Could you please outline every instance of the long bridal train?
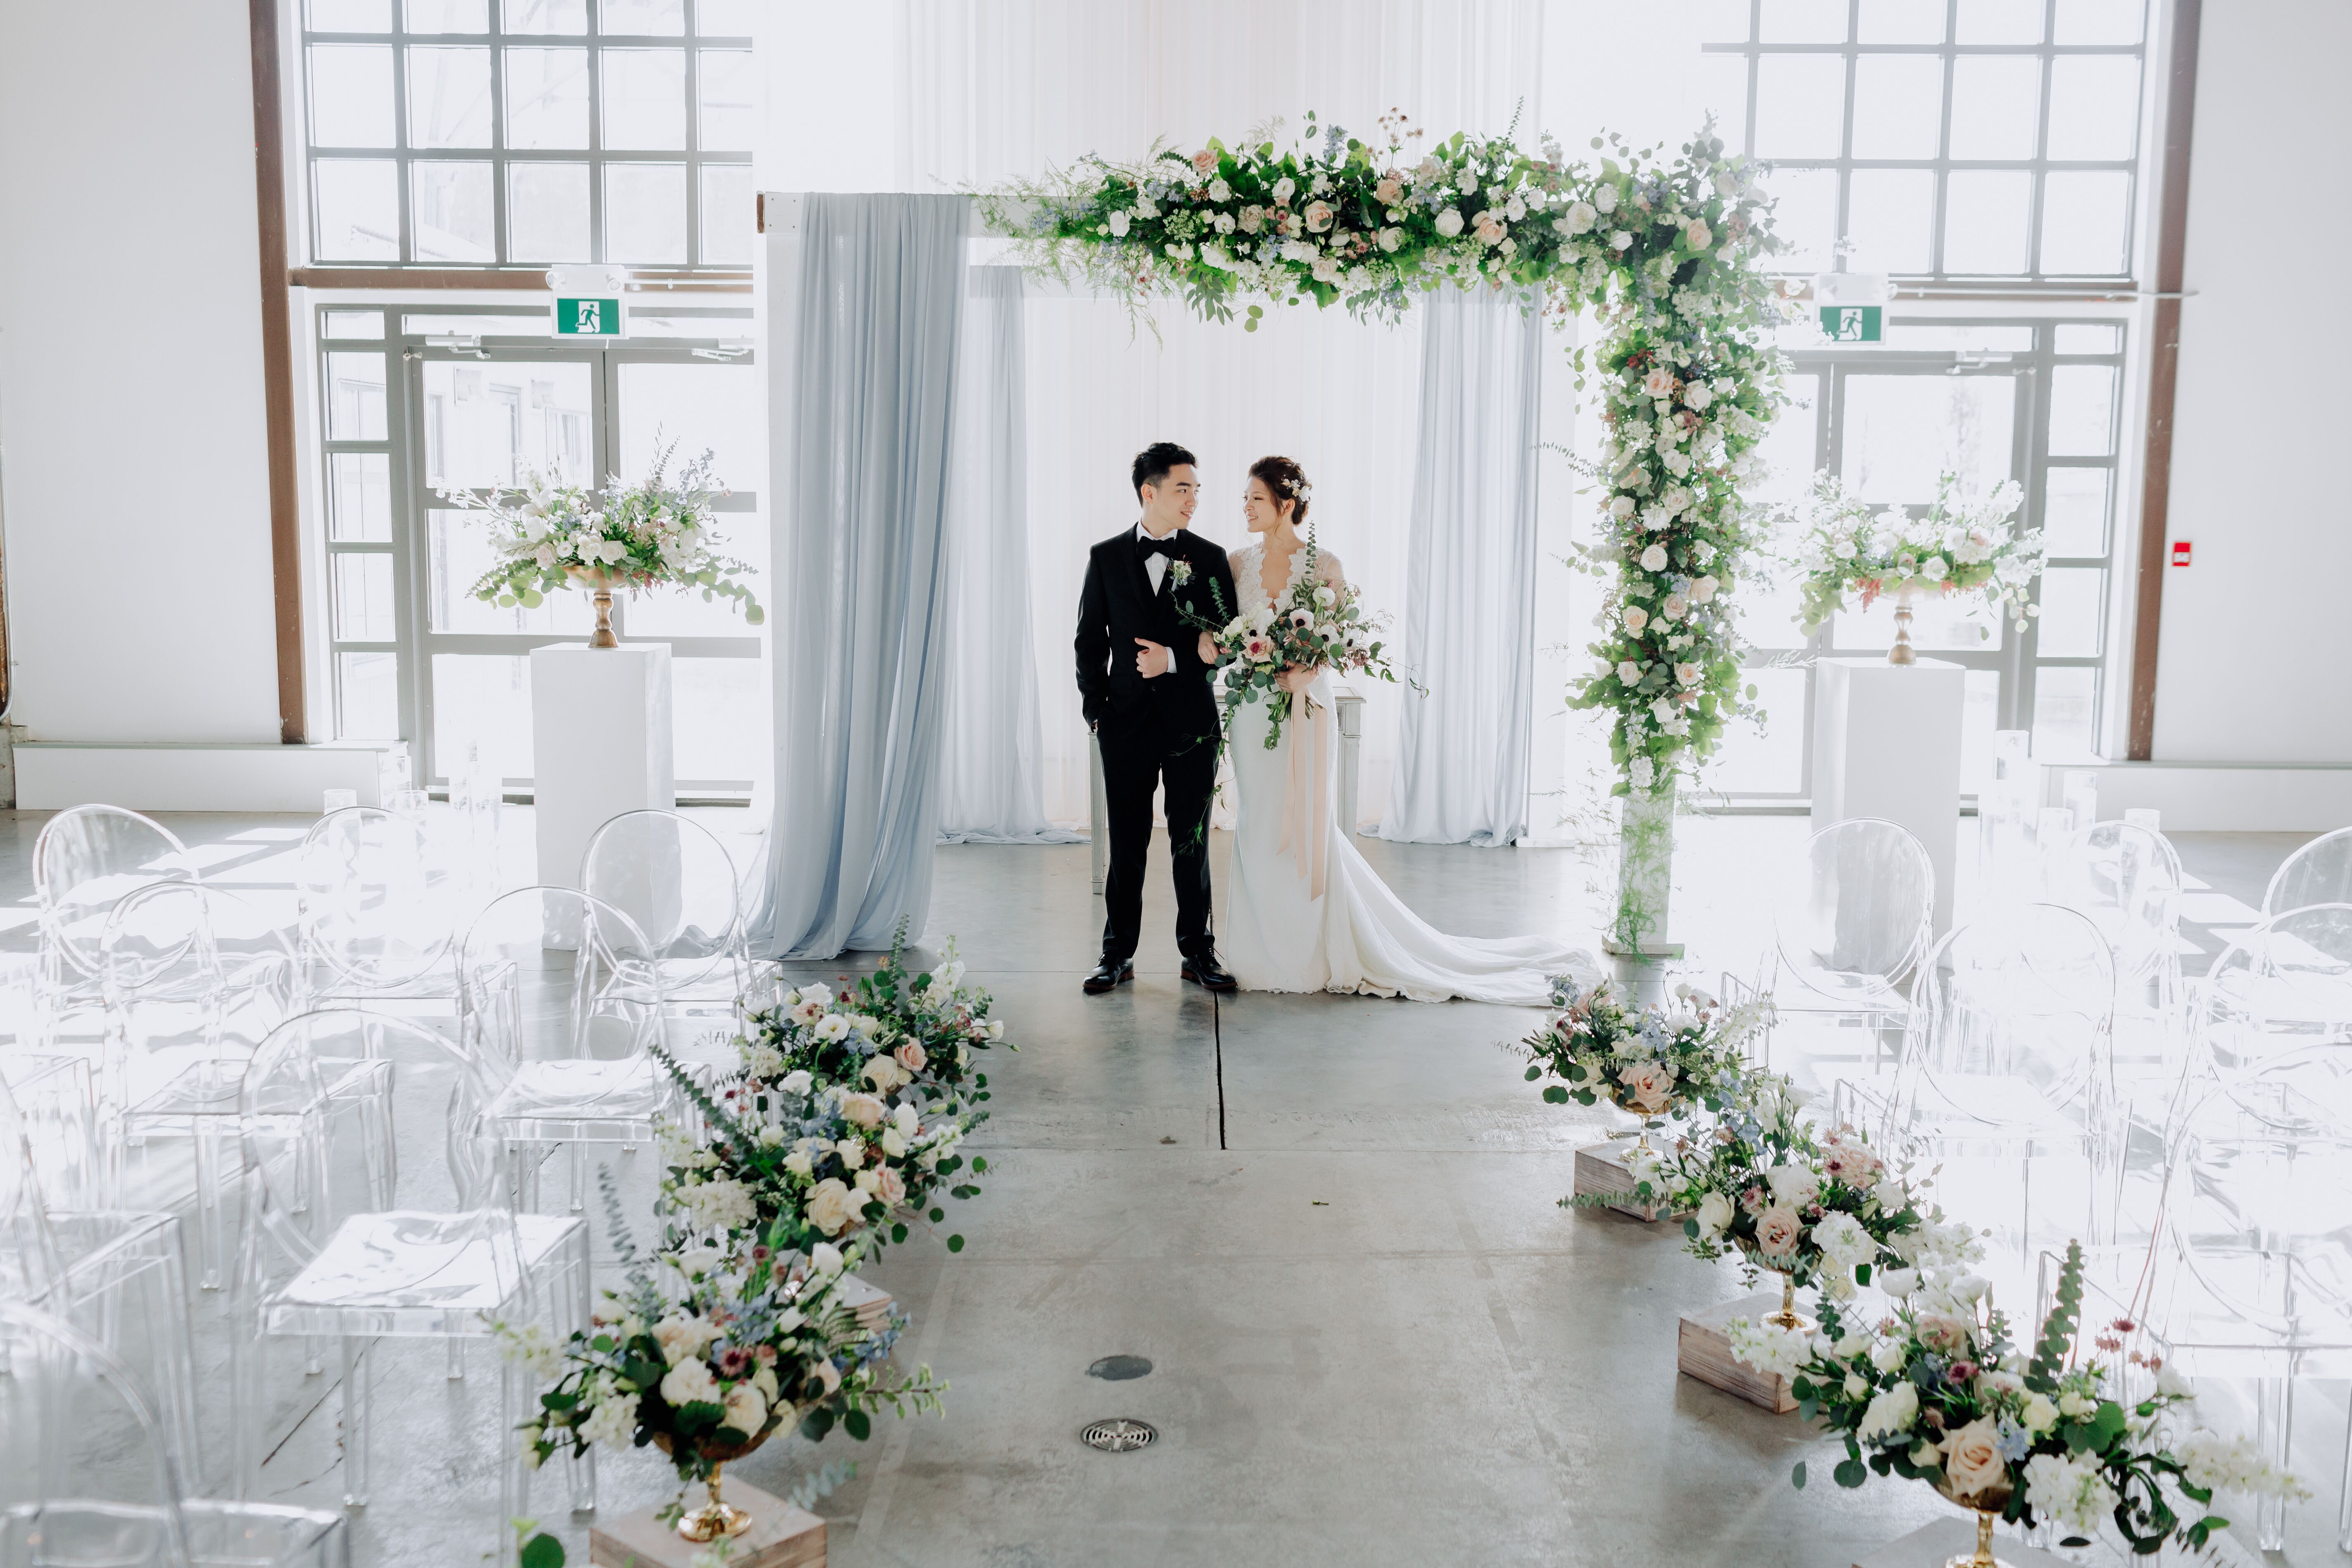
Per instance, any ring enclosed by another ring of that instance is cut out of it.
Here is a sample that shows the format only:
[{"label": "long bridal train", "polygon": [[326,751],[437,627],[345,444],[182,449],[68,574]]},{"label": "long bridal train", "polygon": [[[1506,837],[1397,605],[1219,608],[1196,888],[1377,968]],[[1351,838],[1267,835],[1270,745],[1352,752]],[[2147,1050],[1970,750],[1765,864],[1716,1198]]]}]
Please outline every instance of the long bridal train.
[{"label": "long bridal train", "polygon": [[[1234,713],[1227,741],[1236,783],[1234,840],[1217,931],[1223,957],[1244,990],[1299,993],[1331,991],[1434,1001],[1458,999],[1542,1006],[1550,997],[1549,975],[1569,973],[1588,985],[1600,977],[1591,953],[1556,939],[1537,935],[1496,939],[1456,937],[1436,931],[1403,903],[1360,855],[1331,812],[1336,730],[1325,674],[1287,720],[1276,747],[1265,745],[1271,720],[1264,703],[1245,703]],[[1236,581],[1256,585],[1263,571],[1262,547],[1254,543],[1233,558]],[[1306,551],[1291,559],[1291,588],[1305,566]],[[1337,562],[1327,552],[1320,559],[1336,573]]]}]

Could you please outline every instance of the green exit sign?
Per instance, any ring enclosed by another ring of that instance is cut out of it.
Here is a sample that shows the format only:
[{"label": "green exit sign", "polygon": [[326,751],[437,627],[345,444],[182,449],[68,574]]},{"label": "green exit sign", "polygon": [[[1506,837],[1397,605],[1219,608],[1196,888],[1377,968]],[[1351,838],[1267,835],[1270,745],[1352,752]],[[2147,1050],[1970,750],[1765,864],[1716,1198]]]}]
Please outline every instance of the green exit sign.
[{"label": "green exit sign", "polygon": [[619,299],[609,298],[568,298],[557,296],[553,308],[553,333],[559,336],[624,336],[624,320]]},{"label": "green exit sign", "polygon": [[1878,342],[1882,341],[1882,307],[1875,305],[1822,305],[1817,310],[1822,329],[1828,340],[1839,342]]}]

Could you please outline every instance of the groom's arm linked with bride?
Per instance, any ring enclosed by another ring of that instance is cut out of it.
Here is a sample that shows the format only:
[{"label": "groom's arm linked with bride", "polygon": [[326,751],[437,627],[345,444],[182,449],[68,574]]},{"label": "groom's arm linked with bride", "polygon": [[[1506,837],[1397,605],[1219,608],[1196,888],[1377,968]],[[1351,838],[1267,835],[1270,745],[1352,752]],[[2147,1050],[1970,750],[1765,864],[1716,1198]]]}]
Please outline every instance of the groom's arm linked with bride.
[{"label": "groom's arm linked with bride", "polygon": [[1220,992],[1235,988],[1213,948],[1207,829],[1220,745],[1220,714],[1197,626],[1229,614],[1239,600],[1224,551],[1185,527],[1197,503],[1199,486],[1194,455],[1174,443],[1160,442],[1137,454],[1130,473],[1141,511],[1139,523],[1092,547],[1082,590],[1075,647],[1084,715],[1097,739],[1103,761],[1109,847],[1101,963],[1083,982],[1088,994],[1106,992],[1133,976],[1155,790],[1164,786],[1182,977]]}]

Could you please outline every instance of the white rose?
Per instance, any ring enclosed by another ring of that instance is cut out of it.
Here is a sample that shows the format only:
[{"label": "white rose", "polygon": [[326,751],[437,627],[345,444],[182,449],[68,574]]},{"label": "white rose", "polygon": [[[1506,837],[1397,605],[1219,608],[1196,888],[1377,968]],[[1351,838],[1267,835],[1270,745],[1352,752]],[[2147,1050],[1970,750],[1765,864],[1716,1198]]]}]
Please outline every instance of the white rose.
[{"label": "white rose", "polygon": [[1864,1443],[1875,1443],[1907,1434],[1916,1421],[1918,1411],[1917,1392],[1908,1381],[1884,1391],[1873,1399],[1866,1409],[1855,1436]]},{"label": "white rose", "polygon": [[1677,664],[1675,668],[1675,675],[1678,683],[1686,687],[1697,684],[1702,675],[1701,668],[1696,664],[1685,662]]},{"label": "white rose", "polygon": [[2020,1412],[2020,1420],[2027,1432],[2039,1437],[2052,1429],[2059,1419],[2059,1409],[2044,1394],[2035,1392],[2027,1394]]},{"label": "white rose", "polygon": [[1628,686],[1637,683],[1642,676],[1642,669],[1639,664],[1632,660],[1626,660],[1619,663],[1615,668],[1616,676]]},{"label": "white rose", "polygon": [[1921,1276],[1916,1268],[1903,1268],[1885,1270],[1877,1276],[1879,1288],[1889,1296],[1899,1298],[1907,1297],[1918,1285]]},{"label": "white rose", "polygon": [[1882,1373],[1892,1374],[1902,1369],[1906,1358],[1904,1346],[1895,1341],[1879,1341],[1871,1345],[1868,1355],[1873,1366]]},{"label": "white rose", "polygon": [[1400,228],[1389,226],[1379,230],[1377,239],[1379,248],[1385,253],[1394,253],[1400,248],[1404,236]]},{"label": "white rose", "polygon": [[1232,195],[1231,188],[1226,182],[1221,178],[1212,179],[1207,188],[1209,197],[1212,201],[1222,204],[1230,200]]},{"label": "white rose", "polygon": [[1595,190],[1592,203],[1600,214],[1606,215],[1612,213],[1618,205],[1617,190],[1612,185],[1603,185]]},{"label": "white rose", "polygon": [[820,1242],[810,1249],[810,1259],[812,1269],[819,1278],[829,1278],[840,1272],[845,1260],[838,1247],[829,1243]]},{"label": "white rose", "polygon": [[1687,601],[1679,594],[1670,594],[1661,602],[1660,612],[1662,618],[1671,621],[1681,618],[1688,608]]},{"label": "white rose", "polygon": [[1664,572],[1668,563],[1667,552],[1663,544],[1654,542],[1645,549],[1638,559],[1640,564],[1644,571],[1654,573]]},{"label": "white rose", "polygon": [[1131,217],[1129,212],[1123,210],[1112,212],[1108,221],[1109,231],[1114,237],[1124,237],[1129,231],[1131,225]]},{"label": "white rose", "polygon": [[1636,509],[1636,504],[1632,497],[1621,494],[1612,499],[1608,509],[1611,516],[1621,521],[1632,516]]},{"label": "white rose", "polygon": [[1459,210],[1449,207],[1440,211],[1435,220],[1435,227],[1440,234],[1447,237],[1457,237],[1462,231],[1465,223]]},{"label": "white rose", "polygon": [[1628,633],[1637,635],[1647,626],[1650,617],[1647,611],[1638,605],[1628,605],[1622,612],[1622,622]]},{"label": "white rose", "polygon": [[697,1359],[680,1362],[661,1379],[659,1389],[664,1401],[674,1408],[695,1403],[719,1403],[719,1394],[716,1382],[707,1363]]},{"label": "white rose", "polygon": [[1633,242],[1633,236],[1625,231],[1621,230],[1612,233],[1609,242],[1611,247],[1621,252],[1629,249]]},{"label": "white rose", "polygon": [[1710,405],[1713,400],[1713,395],[1705,384],[1694,382],[1685,391],[1684,401],[1691,409],[1703,411]]},{"label": "white rose", "polygon": [[759,1389],[747,1381],[727,1390],[723,1403],[725,1414],[720,1423],[720,1427],[739,1431],[748,1437],[757,1436],[767,1419],[767,1405]]},{"label": "white rose", "polygon": [[1926,578],[1939,581],[1948,574],[1948,566],[1941,556],[1932,556],[1920,563],[1920,575]]},{"label": "white rose", "polygon": [[1766,1209],[1758,1216],[1756,1237],[1759,1251],[1768,1258],[1788,1259],[1793,1258],[1801,1237],[1802,1229],[1801,1221],[1795,1210],[1784,1205],[1777,1204]]},{"label": "white rose", "polygon": [[667,1363],[674,1366],[698,1357],[702,1352],[719,1334],[719,1328],[698,1316],[671,1316],[654,1325],[651,1331]]},{"label": "white rose", "polygon": [[1712,243],[1713,234],[1703,220],[1694,219],[1686,227],[1685,231],[1686,240],[1693,249],[1705,249]]},{"label": "white rose", "polygon": [[864,1206],[864,1196],[836,1178],[830,1177],[819,1183],[811,1192],[806,1209],[809,1222],[826,1236],[835,1236],[859,1217]]},{"label": "white rose", "polygon": [[1589,232],[1597,221],[1596,208],[1591,204],[1580,200],[1570,206],[1559,221],[1563,232],[1570,235],[1578,235]]},{"label": "white rose", "polygon": [[1696,579],[1693,584],[1690,597],[1694,603],[1705,605],[1711,602],[1719,587],[1717,581],[1710,574]]},{"label": "white rose", "polygon": [[1702,1197],[1695,1217],[1703,1236],[1718,1237],[1729,1226],[1736,1214],[1731,1202],[1720,1193],[1710,1191]]},{"label": "white rose", "polygon": [[1285,176],[1277,181],[1273,188],[1274,200],[1277,205],[1286,205],[1297,188],[1294,179]]}]

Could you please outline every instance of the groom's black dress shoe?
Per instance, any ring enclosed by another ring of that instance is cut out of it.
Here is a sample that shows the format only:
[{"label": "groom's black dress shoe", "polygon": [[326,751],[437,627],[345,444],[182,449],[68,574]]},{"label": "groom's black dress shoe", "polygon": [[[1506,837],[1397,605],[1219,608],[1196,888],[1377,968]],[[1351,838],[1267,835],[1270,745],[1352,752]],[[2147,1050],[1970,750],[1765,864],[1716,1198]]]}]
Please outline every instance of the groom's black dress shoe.
[{"label": "groom's black dress shoe", "polygon": [[1132,980],[1134,973],[1132,963],[1126,960],[1113,960],[1106,956],[1093,972],[1087,974],[1082,983],[1084,991],[1090,995],[1108,993],[1120,984]]},{"label": "groom's black dress shoe", "polygon": [[1237,991],[1238,986],[1234,977],[1222,967],[1213,950],[1195,955],[1189,955],[1184,958],[1180,972],[1183,978],[1200,984],[1210,991],[1222,993]]}]

